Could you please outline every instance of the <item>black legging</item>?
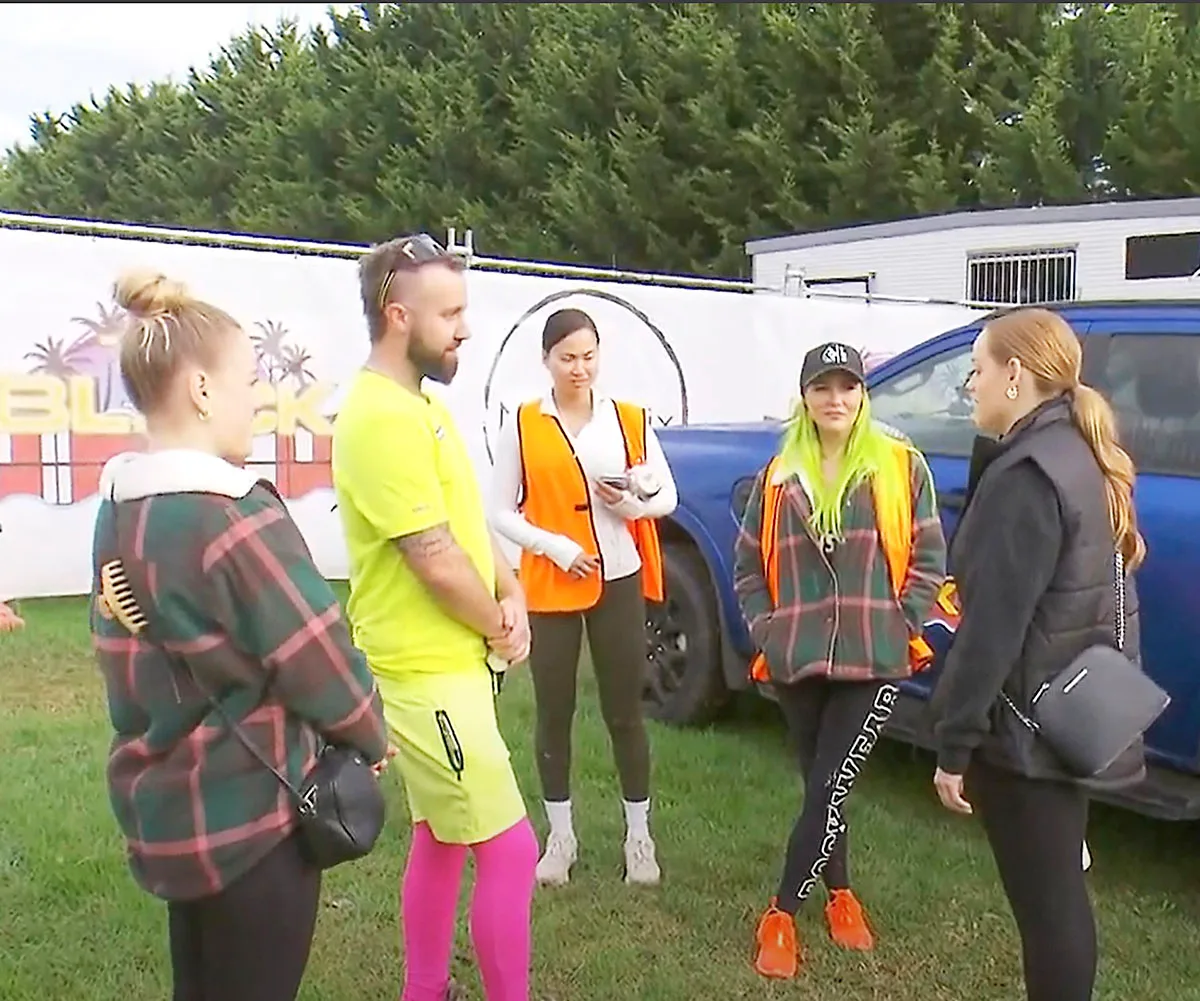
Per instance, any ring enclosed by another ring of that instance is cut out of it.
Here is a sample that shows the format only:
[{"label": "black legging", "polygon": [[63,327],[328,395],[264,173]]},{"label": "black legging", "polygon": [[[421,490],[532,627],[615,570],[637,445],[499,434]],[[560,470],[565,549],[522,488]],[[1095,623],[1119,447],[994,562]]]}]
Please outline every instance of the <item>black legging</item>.
[{"label": "black legging", "polygon": [[1091,1001],[1097,966],[1097,944],[1094,920],[1082,860],[1082,847],[1086,833],[1088,804],[1085,792],[1077,785],[1029,779],[974,760],[965,776],[966,794],[980,817],[1021,937],[1024,974],[1028,1001]]},{"label": "black legging", "polygon": [[537,725],[535,739],[537,762],[545,801],[560,802],[569,799],[572,726],[576,704],[577,673],[585,620],[602,715],[609,733],[624,798],[635,803],[649,798],[650,755],[642,708],[645,662],[645,610],[640,571],[633,575],[605,582],[600,602],[585,613],[530,613],[531,638],[530,669],[535,691]]},{"label": "black legging", "polygon": [[789,840],[785,864],[777,896],[777,907],[794,914],[823,877],[829,889],[849,888],[846,825],[842,807],[862,767],[890,716],[899,690],[894,683],[841,681],[813,678],[777,688],[779,703],[797,748],[805,783],[804,803]]},{"label": "black legging", "polygon": [[295,1001],[309,956],[319,904],[321,874],[304,860],[294,837],[288,839],[275,848],[248,872],[218,895],[195,901],[169,904],[169,937],[174,980],[173,1001]]}]

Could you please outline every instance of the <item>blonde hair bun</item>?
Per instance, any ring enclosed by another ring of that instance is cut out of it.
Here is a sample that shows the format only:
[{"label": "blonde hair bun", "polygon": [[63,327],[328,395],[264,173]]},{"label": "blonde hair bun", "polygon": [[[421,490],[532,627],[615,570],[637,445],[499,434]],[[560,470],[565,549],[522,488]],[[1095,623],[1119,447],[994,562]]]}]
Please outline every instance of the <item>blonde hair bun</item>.
[{"label": "blonde hair bun", "polygon": [[114,284],[113,294],[116,304],[134,316],[142,318],[153,317],[173,312],[192,301],[186,286],[159,273],[147,270],[131,270],[121,275]]}]

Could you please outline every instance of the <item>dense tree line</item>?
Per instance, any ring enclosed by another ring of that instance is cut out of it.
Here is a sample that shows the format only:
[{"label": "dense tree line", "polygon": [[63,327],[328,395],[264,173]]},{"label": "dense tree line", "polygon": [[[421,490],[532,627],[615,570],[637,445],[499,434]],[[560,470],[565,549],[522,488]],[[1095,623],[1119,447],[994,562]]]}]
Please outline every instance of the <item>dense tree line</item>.
[{"label": "dense tree line", "polygon": [[289,28],[241,36],[185,84],[128,89],[32,123],[31,141],[0,162],[0,206],[15,210],[347,241],[369,241],[404,230],[472,227],[481,253],[725,274],[745,272],[742,243],[748,237],[965,207],[1190,194],[1200,185],[1200,22],[1195,4],[904,3],[562,4],[364,4],[310,37]]}]

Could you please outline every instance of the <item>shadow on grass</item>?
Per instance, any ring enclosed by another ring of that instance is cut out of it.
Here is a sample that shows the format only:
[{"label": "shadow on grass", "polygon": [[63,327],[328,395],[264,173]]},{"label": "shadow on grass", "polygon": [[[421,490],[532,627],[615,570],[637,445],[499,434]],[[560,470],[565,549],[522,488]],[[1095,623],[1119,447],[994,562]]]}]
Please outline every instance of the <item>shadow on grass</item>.
[{"label": "shadow on grass", "polygon": [[[16,715],[31,710],[53,715],[102,712],[103,686],[87,654],[88,630],[86,602],[79,597],[27,600],[16,604],[30,621],[24,632],[0,637],[0,682],[5,687],[0,714]],[[1200,852],[1196,852],[1200,823],[1159,821],[1102,804],[1093,804],[1089,835],[1096,861],[1094,877],[1098,883],[1133,882],[1171,894],[1200,887]],[[877,747],[863,778],[874,798],[884,801],[889,809],[909,814],[912,820],[942,819],[944,814],[932,791],[933,758],[930,753],[887,739]],[[661,724],[656,727],[678,734],[685,744],[712,740],[738,747],[747,758],[761,754],[788,763],[791,755],[782,718],[774,702],[751,691],[737,694],[715,722],[703,728],[678,728]],[[523,698],[512,713],[525,729],[533,724],[532,704]],[[346,586],[335,582],[335,591],[344,598]],[[590,672],[585,665],[581,673],[586,688]],[[1200,901],[1190,908],[1200,914]]]},{"label": "shadow on grass", "polygon": [[[1200,919],[1200,850],[1200,821],[1162,821],[1102,803],[1091,804],[1088,837],[1094,860],[1091,879],[1099,889],[1159,893],[1191,918]],[[892,814],[905,817],[915,824],[927,823],[960,825],[964,822],[948,814],[938,802],[931,783],[936,761],[931,752],[888,738],[877,745],[862,778],[872,800]],[[774,702],[751,691],[737,694],[718,720],[705,729],[733,737],[759,752],[788,758],[790,754],[784,722]]]}]

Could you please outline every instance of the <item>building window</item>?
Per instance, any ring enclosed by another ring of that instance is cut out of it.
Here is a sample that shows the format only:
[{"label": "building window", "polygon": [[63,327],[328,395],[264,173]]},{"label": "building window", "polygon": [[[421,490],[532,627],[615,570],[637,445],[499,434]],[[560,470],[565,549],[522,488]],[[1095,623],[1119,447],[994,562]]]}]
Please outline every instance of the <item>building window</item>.
[{"label": "building window", "polygon": [[1005,305],[1066,302],[1075,299],[1075,274],[1076,252],[1074,248],[1052,248],[1017,252],[988,252],[973,254],[968,258],[967,297],[972,301]]},{"label": "building window", "polygon": [[1200,232],[1143,235],[1126,238],[1125,276],[1127,280],[1192,277],[1200,270]]}]

